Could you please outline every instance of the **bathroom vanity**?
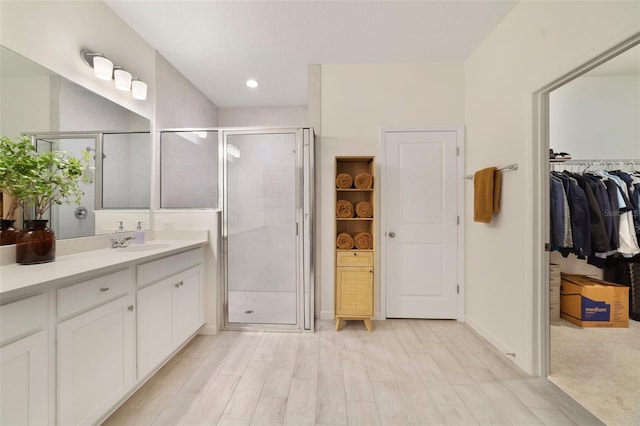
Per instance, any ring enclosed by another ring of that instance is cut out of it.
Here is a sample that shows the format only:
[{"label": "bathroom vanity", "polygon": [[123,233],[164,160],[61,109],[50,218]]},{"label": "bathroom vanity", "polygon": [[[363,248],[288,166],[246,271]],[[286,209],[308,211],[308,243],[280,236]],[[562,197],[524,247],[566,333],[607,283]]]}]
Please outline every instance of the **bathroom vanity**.
[{"label": "bathroom vanity", "polygon": [[107,248],[60,256],[52,263],[36,265],[0,265],[0,350],[1,424],[22,425],[56,424],[60,425],[93,424],[101,422],[194,336],[203,323],[203,257],[208,234],[203,231],[199,236],[185,240],[151,240],[145,244],[113,249]]}]

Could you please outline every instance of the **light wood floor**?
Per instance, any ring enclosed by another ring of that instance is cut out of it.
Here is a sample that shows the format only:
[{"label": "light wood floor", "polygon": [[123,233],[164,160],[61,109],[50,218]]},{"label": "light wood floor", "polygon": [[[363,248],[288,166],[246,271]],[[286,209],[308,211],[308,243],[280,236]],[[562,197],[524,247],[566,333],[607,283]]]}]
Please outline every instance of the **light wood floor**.
[{"label": "light wood floor", "polygon": [[548,380],[528,377],[461,322],[437,320],[388,320],[376,322],[372,334],[366,331],[362,322],[350,322],[339,332],[334,331],[334,321],[318,321],[316,333],[222,332],[215,336],[197,336],[107,420],[104,425],[375,425],[510,425],[544,424],[549,425],[601,425],[600,421]]}]

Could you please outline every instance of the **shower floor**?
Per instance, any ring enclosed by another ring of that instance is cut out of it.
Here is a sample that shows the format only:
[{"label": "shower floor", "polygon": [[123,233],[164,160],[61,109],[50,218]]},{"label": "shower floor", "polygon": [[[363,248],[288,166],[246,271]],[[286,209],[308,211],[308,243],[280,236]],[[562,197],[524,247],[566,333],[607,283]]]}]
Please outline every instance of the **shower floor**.
[{"label": "shower floor", "polygon": [[229,323],[279,324],[296,324],[296,316],[297,312],[296,303],[296,292],[239,291],[228,291],[228,299]]}]

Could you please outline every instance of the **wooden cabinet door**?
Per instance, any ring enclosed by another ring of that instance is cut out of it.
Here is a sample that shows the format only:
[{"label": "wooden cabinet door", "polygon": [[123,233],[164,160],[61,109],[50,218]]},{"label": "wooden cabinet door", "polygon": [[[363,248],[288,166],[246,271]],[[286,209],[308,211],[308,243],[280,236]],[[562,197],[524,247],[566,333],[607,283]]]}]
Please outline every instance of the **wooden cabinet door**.
[{"label": "wooden cabinet door", "polygon": [[174,333],[174,345],[179,346],[203,324],[203,310],[201,294],[201,268],[197,267],[188,271],[181,277],[179,281],[173,284]]},{"label": "wooden cabinet door", "polygon": [[132,294],[120,298],[58,324],[57,329],[58,359],[58,424],[65,425],[94,424],[132,388],[135,376],[135,362],[134,353],[135,343],[134,298]]},{"label": "wooden cabinet door", "polygon": [[373,316],[373,269],[370,267],[338,267],[336,279],[336,315],[349,316]]},{"label": "wooden cabinet door", "polygon": [[48,418],[49,408],[48,397],[49,393],[48,378],[48,346],[47,335],[45,331],[40,331],[4,346],[0,350],[0,425],[44,425],[50,423]]}]

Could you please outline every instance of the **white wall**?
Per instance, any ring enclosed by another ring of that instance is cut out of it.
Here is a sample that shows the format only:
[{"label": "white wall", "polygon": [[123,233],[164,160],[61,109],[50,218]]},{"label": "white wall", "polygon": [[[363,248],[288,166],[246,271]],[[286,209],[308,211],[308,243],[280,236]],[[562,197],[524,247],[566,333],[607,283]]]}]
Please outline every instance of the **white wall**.
[{"label": "white wall", "polygon": [[28,131],[48,131],[50,127],[50,76],[28,76],[26,77],[17,77],[1,78],[0,84],[0,135],[14,139],[19,137],[21,132]]},{"label": "white wall", "polygon": [[474,223],[472,219],[473,193],[469,187],[466,196],[465,302],[467,322],[502,351],[515,353],[514,361],[526,371],[533,372],[534,275],[533,251],[540,251],[542,247],[533,247],[533,212],[537,208],[532,195],[534,187],[533,153],[541,148],[533,146],[531,94],[640,30],[640,2],[539,2],[521,1],[466,61],[466,151],[467,173],[492,165],[500,166],[516,162],[520,164],[520,170],[506,173],[503,180],[502,211],[491,224]]},{"label": "white wall", "polygon": [[305,106],[268,106],[266,107],[229,107],[219,108],[219,114],[218,125],[221,127],[254,127],[258,126],[267,127],[309,127],[309,121],[308,108]]},{"label": "white wall", "polygon": [[218,107],[206,97],[170,63],[161,55],[157,52],[155,61],[156,65],[157,99],[155,117],[155,126],[157,130],[173,128],[193,128],[216,127],[218,123]]},{"label": "white wall", "polygon": [[550,118],[549,129],[550,147],[556,152],[566,152],[571,154],[573,159],[640,159],[640,75],[598,75],[594,76],[584,75],[555,90],[550,93]]},{"label": "white wall", "polygon": [[[155,80],[155,50],[101,1],[73,1],[69,0],[53,1],[28,1],[2,0],[0,4],[0,44],[26,57],[56,73],[112,101],[148,118],[152,118],[154,102]],[[101,52],[115,63],[121,65],[147,83],[149,87],[147,101],[134,100],[130,93],[117,90],[112,81],[103,81],[94,77],[92,68],[83,62],[80,53],[82,49]]]},{"label": "white wall", "polygon": [[[380,128],[391,126],[443,126],[462,125],[464,121],[464,64],[436,64],[356,65],[321,65],[321,135],[316,141],[317,148],[316,167],[319,177],[316,183],[316,189],[319,193],[319,228],[317,246],[319,253],[319,276],[315,282],[319,289],[321,318],[333,319],[335,250],[334,193],[335,155],[380,155]],[[379,274],[375,275],[376,316],[380,316]],[[380,265],[379,257],[376,264]],[[374,215],[379,216],[379,210]]]}]

